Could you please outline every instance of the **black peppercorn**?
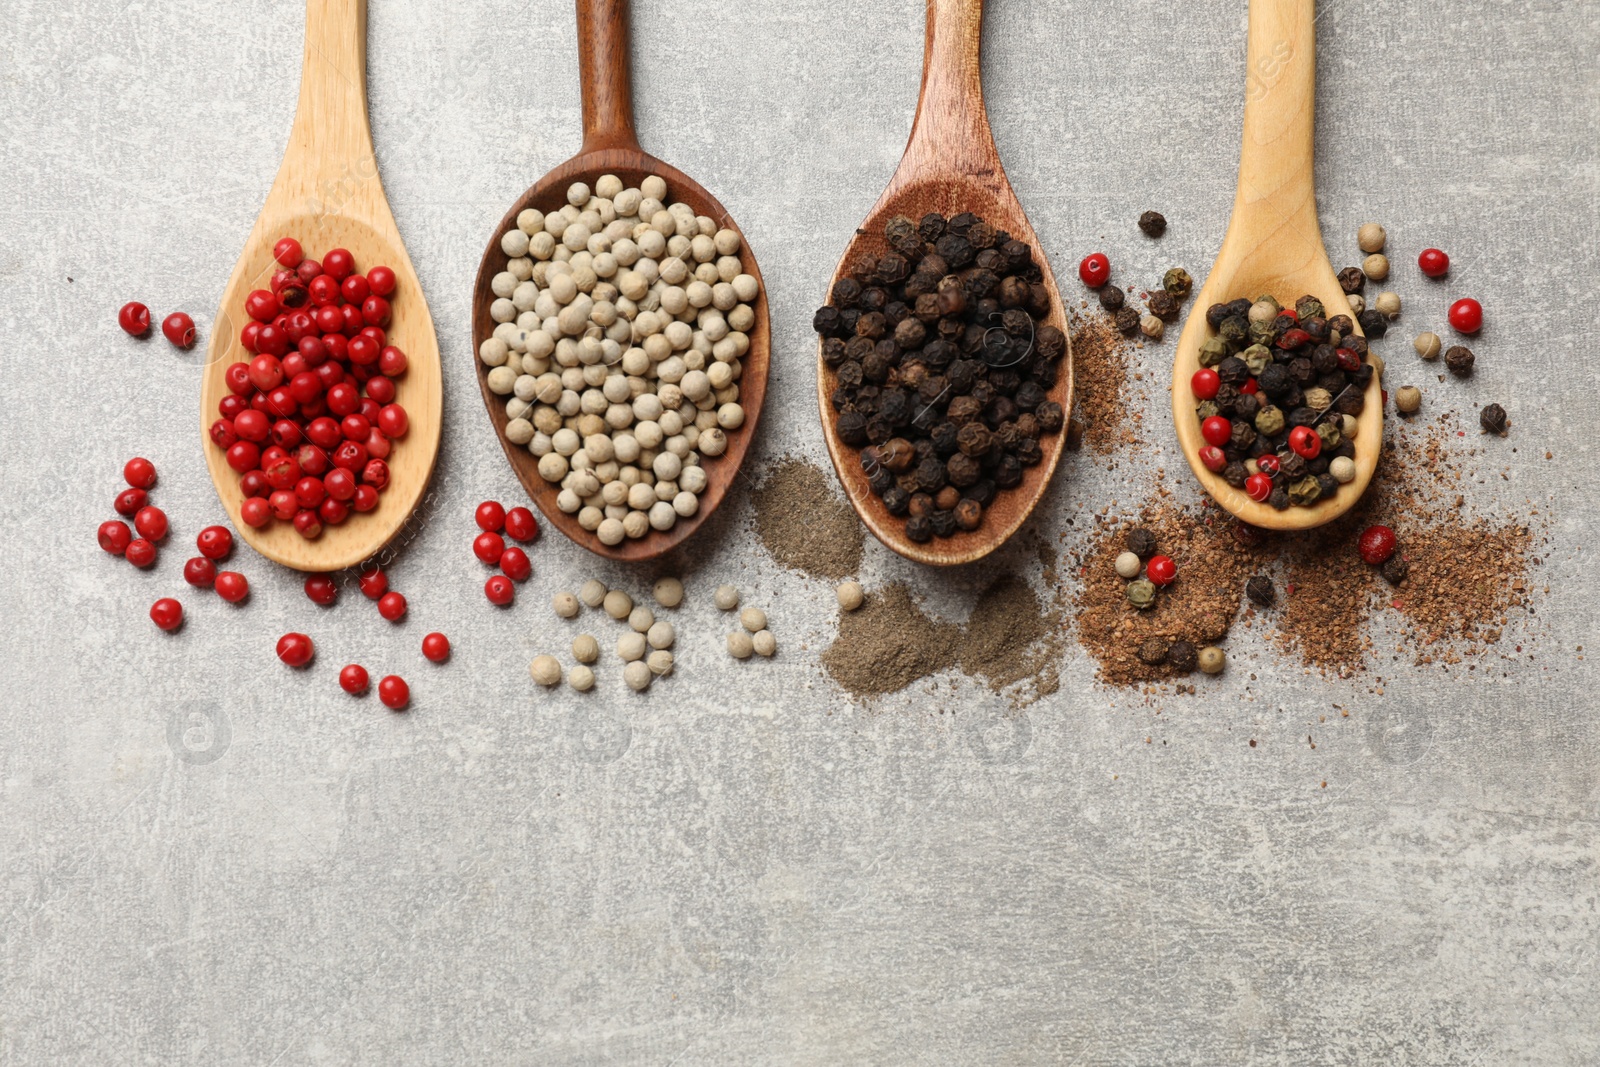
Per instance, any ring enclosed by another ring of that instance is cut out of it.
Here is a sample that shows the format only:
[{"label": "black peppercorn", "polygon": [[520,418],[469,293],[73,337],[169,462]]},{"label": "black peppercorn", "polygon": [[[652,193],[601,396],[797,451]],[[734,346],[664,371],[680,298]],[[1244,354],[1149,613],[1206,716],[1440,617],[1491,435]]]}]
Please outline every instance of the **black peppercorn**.
[{"label": "black peppercorn", "polygon": [[1221,326],[1222,322],[1233,314],[1227,303],[1217,303],[1210,306],[1206,313],[1206,321],[1213,329],[1217,329]]},{"label": "black peppercorn", "polygon": [[1246,584],[1246,594],[1251,602],[1261,607],[1270,607],[1275,603],[1276,597],[1275,587],[1270,577],[1263,575],[1257,575],[1250,578]]},{"label": "black peppercorn", "polygon": [[1392,585],[1398,586],[1404,582],[1409,572],[1409,565],[1397,551],[1383,565],[1382,572],[1385,579]]},{"label": "black peppercorn", "polygon": [[992,478],[998,487],[1004,489],[1014,488],[1021,483],[1023,474],[1022,464],[1014,455],[1003,455],[995,467]]},{"label": "black peppercorn", "polygon": [[1215,369],[1222,382],[1237,386],[1246,383],[1251,376],[1248,365],[1241,358],[1230,356],[1219,363]]},{"label": "black peppercorn", "polygon": [[1126,306],[1115,312],[1115,324],[1118,330],[1126,335],[1130,335],[1138,331],[1141,317],[1137,310]]},{"label": "black peppercorn", "polygon": [[1161,213],[1154,211],[1145,211],[1139,216],[1138,225],[1141,231],[1151,238],[1160,238],[1165,234],[1167,227],[1167,221]]},{"label": "black peppercorn", "polygon": [[859,448],[868,444],[866,425],[867,419],[855,410],[841,413],[835,424],[835,428],[840,438],[845,444]]},{"label": "black peppercorn", "polygon": [[1053,401],[1046,401],[1038,406],[1034,413],[1040,429],[1044,433],[1056,433],[1062,429],[1064,418],[1064,413],[1061,405]]},{"label": "black peppercorn", "polygon": [[1338,279],[1342,290],[1347,294],[1355,294],[1363,291],[1367,280],[1365,273],[1358,267],[1347,267],[1339,272]]},{"label": "black peppercorn", "polygon": [[1277,510],[1287,510],[1290,504],[1290,499],[1287,490],[1280,486],[1276,486],[1269,497],[1268,502],[1270,506]]},{"label": "black peppercorn", "polygon": [[905,525],[905,531],[907,536],[912,542],[925,543],[933,539],[934,531],[932,522],[928,515],[920,515],[908,519]]},{"label": "black peppercorn", "polygon": [[1177,671],[1181,673],[1190,673],[1196,668],[1198,660],[1198,652],[1194,645],[1188,641],[1180,640],[1171,644],[1167,651],[1167,662]]},{"label": "black peppercorn", "polygon": [[954,509],[954,514],[957,526],[961,529],[967,531],[974,531],[981,525],[983,513],[983,506],[977,501],[970,498],[963,498]]},{"label": "black peppercorn", "polygon": [[935,246],[937,253],[945,259],[953,269],[959,270],[970,264],[975,256],[975,251],[971,243],[964,237],[952,232],[948,232],[936,241]]},{"label": "black peppercorn", "polygon": [[1445,354],[1445,362],[1448,369],[1453,375],[1462,378],[1470,377],[1473,372],[1475,360],[1474,352],[1464,346],[1457,345],[1449,348]]},{"label": "black peppercorn", "polygon": [[842,326],[842,317],[840,309],[832,306],[824,306],[815,313],[812,325],[814,331],[823,336],[834,336],[841,332]]},{"label": "black peppercorn", "polygon": [[919,234],[924,241],[930,243],[935,242],[945,233],[946,219],[936,211],[923,216],[918,227]]},{"label": "black peppercorn", "polygon": [[1123,307],[1125,300],[1125,293],[1120,287],[1113,285],[1105,285],[1098,292],[1099,301],[1103,309],[1114,312]]},{"label": "black peppercorn", "polygon": [[1169,652],[1169,643],[1161,637],[1150,637],[1141,644],[1138,651],[1138,658],[1147,665],[1159,665],[1167,659]]},{"label": "black peppercorn", "polygon": [[1128,531],[1125,537],[1125,545],[1127,550],[1142,558],[1148,557],[1157,551],[1158,543],[1154,533],[1143,527],[1134,527]]},{"label": "black peppercorn", "polygon": [[1507,431],[1507,414],[1503,406],[1497,403],[1492,403],[1481,409],[1479,419],[1481,428],[1486,432],[1504,436]]},{"label": "black peppercorn", "polygon": [[956,516],[952,510],[936,510],[930,514],[933,531],[937,537],[944,538],[952,536],[957,530]]},{"label": "black peppercorn", "polygon": [[1176,319],[1181,309],[1181,305],[1179,299],[1171,293],[1165,290],[1159,290],[1150,294],[1146,304],[1150,313],[1165,321],[1169,322]]},{"label": "black peppercorn", "polygon": [[1364,334],[1370,339],[1381,338],[1386,334],[1389,327],[1389,319],[1376,309],[1369,309],[1360,313],[1357,320]]},{"label": "black peppercorn", "polygon": [[908,493],[896,486],[892,486],[882,494],[883,503],[890,514],[897,516],[904,515],[908,510],[910,497]]}]

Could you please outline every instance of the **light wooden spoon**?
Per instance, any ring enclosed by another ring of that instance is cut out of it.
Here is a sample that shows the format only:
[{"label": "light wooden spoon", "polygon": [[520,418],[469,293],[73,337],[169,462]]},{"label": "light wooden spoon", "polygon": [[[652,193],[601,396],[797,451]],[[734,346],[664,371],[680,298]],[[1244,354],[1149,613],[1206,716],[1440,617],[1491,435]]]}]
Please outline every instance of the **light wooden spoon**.
[{"label": "light wooden spoon", "polygon": [[[436,334],[422,290],[384,195],[368,123],[366,89],[366,0],[308,0],[300,100],[286,152],[270,192],[229,281],[213,327],[201,389],[202,445],[219,497],[240,536],[265,557],[301,571],[334,571],[362,562],[389,542],[413,513],[431,477],[438,450],[441,421],[441,371]],[[327,528],[315,541],[303,538],[289,523],[275,520],[259,530],[242,523],[240,478],[205,432],[218,415],[218,402],[229,393],[224,376],[228,365],[252,358],[239,342],[239,331],[248,320],[243,304],[249,291],[268,287],[274,270],[273,245],[285,236],[299,239],[308,256],[318,258],[337,246],[352,252],[359,270],[386,264],[397,273],[397,285],[388,337],[410,358],[407,372],[397,380],[397,400],[409,414],[409,429],[387,458],[392,478],[376,509]]]},{"label": "light wooden spoon", "polygon": [[1371,481],[1381,450],[1383,415],[1381,374],[1374,374],[1367,388],[1355,442],[1356,479],[1309,507],[1292,506],[1282,511],[1252,499],[1201,464],[1198,451],[1205,445],[1190,383],[1198,364],[1199,347],[1211,333],[1205,311],[1214,303],[1271,294],[1287,307],[1302,295],[1313,295],[1333,314],[1354,315],[1326,253],[1320,233],[1313,182],[1315,83],[1315,0],[1250,0],[1247,54],[1247,88],[1238,187],[1230,225],[1216,263],[1195,300],[1177,346],[1172,393],[1174,422],[1183,454],[1206,490],[1221,506],[1245,522],[1272,530],[1303,530],[1327,523],[1353,507]]},{"label": "light wooden spoon", "polygon": [[484,402],[498,438],[520,482],[550,523],[579,545],[607,558],[624,561],[644,561],[663,555],[692,536],[716,510],[736,478],[756,432],[765,397],[770,354],[770,331],[767,292],[748,240],[742,238],[739,256],[744,271],[762,282],[747,354],[742,358],[738,401],[745,412],[744,425],[728,433],[725,453],[702,460],[708,479],[695,516],[679,518],[669,531],[650,530],[645,536],[608,547],[555,504],[560,487],[544,480],[530,451],[506,439],[506,400],[488,388],[486,367],[476,354],[497,325],[490,316],[493,277],[505,270],[509,259],[501,246],[501,236],[516,226],[518,215],[530,207],[549,213],[566,204],[566,189],[577,180],[593,187],[598,176],[612,174],[634,189],[649,175],[659,175],[668,185],[668,202],[682,202],[723,228],[740,229],[722,205],[696,181],[640,148],[634,126],[631,87],[627,0],[576,0],[584,140],[579,153],[549,172],[519,198],[493,232],[482,259],[473,297],[473,354]]},{"label": "light wooden spoon", "polygon": [[[992,134],[982,97],[980,55],[983,0],[927,0],[924,69],[919,100],[907,146],[895,174],[847,247],[830,282],[830,289],[866,256],[880,256],[889,249],[883,233],[887,221],[900,214],[916,221],[927,213],[973,212],[1031,247],[1051,300],[1047,321],[1069,338],[1057,382],[1048,395],[1070,415],[1072,407],[1072,354],[1064,311],[1048,259],[1005,175]],[[957,565],[983,558],[1004,543],[1032,513],[1057,467],[1066,431],[1041,438],[1042,462],[1025,470],[1021,485],[998,493],[978,529],[919,544],[905,535],[905,519],[891,515],[871,488],[860,461],[860,450],[845,444],[834,431],[836,415],[829,400],[837,384],[835,371],[824,362],[818,345],[818,400],[827,448],[846,495],[868,529],[886,546],[908,559],[931,565]]]}]

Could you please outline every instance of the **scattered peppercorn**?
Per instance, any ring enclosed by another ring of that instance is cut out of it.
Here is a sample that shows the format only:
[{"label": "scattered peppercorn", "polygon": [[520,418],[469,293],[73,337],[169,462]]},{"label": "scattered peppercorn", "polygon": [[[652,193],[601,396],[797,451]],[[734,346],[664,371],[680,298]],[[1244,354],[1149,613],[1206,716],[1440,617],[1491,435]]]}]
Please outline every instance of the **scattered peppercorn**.
[{"label": "scattered peppercorn", "polygon": [[[1035,250],[969,212],[949,218],[930,213],[918,226],[899,216],[884,227],[891,252],[856,263],[814,318],[832,379],[831,402],[838,415],[833,428],[841,441],[858,451],[862,468],[887,512],[904,520],[907,538],[920,542],[977,529],[998,492],[1019,486],[1027,469],[1043,462],[1045,437],[1065,430],[1065,412],[1048,396],[1057,383],[1068,342],[1062,330],[1044,321],[1052,310]],[[1104,256],[1096,254],[1085,260],[1096,288],[1104,288],[1110,270]]]},{"label": "scattered peppercorn", "polygon": [[1246,584],[1246,594],[1251,602],[1261,607],[1271,607],[1276,601],[1276,592],[1272,580],[1267,575],[1257,575],[1250,578]]},{"label": "scattered peppercorn", "polygon": [[1403,386],[1397,390],[1393,397],[1396,409],[1400,414],[1407,415],[1415,414],[1420,408],[1422,395],[1420,389],[1414,386]]},{"label": "scattered peppercorn", "polygon": [[1342,290],[1347,294],[1361,293],[1368,279],[1360,267],[1348,267],[1339,272],[1338,277]]},{"label": "scattered peppercorn", "polygon": [[1409,573],[1409,563],[1398,553],[1389,558],[1382,566],[1382,575],[1391,585],[1398,586],[1403,583]]},{"label": "scattered peppercorn", "polygon": [[1194,645],[1187,641],[1180,640],[1173,643],[1167,650],[1167,661],[1173,668],[1181,673],[1190,673],[1196,668],[1198,658],[1197,651]]},{"label": "scattered peppercorn", "polygon": [[1473,373],[1475,361],[1474,353],[1465,346],[1457,345],[1449,348],[1445,353],[1445,362],[1449,372],[1459,378],[1470,377]]},{"label": "scattered peppercorn", "polygon": [[1192,291],[1193,279],[1185,269],[1175,267],[1168,270],[1163,277],[1163,287],[1164,291],[1179,300],[1186,299]]},{"label": "scattered peppercorn", "polygon": [[1147,557],[1154,553],[1158,546],[1156,537],[1151,531],[1143,527],[1134,527],[1126,534],[1125,541],[1126,548],[1140,558]]},{"label": "scattered peppercorn", "polygon": [[1159,665],[1167,659],[1169,652],[1169,644],[1165,639],[1153,635],[1142,643],[1137,653],[1140,660],[1149,665]]},{"label": "scattered peppercorn", "polygon": [[1504,436],[1507,431],[1507,414],[1503,406],[1497,403],[1492,403],[1481,409],[1479,419],[1481,428],[1486,432]]},{"label": "scattered peppercorn", "polygon": [[1358,245],[1363,252],[1372,253],[1380,253],[1386,245],[1386,229],[1379,224],[1370,222],[1362,225],[1358,230]]},{"label": "scattered peppercorn", "polygon": [[1139,218],[1138,225],[1141,231],[1151,238],[1161,238],[1167,230],[1167,221],[1161,213],[1152,210],[1143,212]]},{"label": "scattered peppercorn", "polygon": [[1215,646],[1209,646],[1200,650],[1197,657],[1198,666],[1204,673],[1213,675],[1221,673],[1226,665],[1226,654],[1222,648]]},{"label": "scattered peppercorn", "polygon": [[1140,329],[1142,318],[1136,309],[1124,306],[1115,313],[1115,324],[1118,330],[1125,335],[1131,335]]},{"label": "scattered peppercorn", "polygon": [[1441,351],[1441,340],[1436,333],[1424,332],[1415,338],[1414,347],[1419,357],[1424,360],[1431,361],[1439,358]]},{"label": "scattered peppercorn", "polygon": [[1156,598],[1156,586],[1147,579],[1139,579],[1129,583],[1126,590],[1127,599],[1134,607],[1144,610],[1154,605]]},{"label": "scattered peppercorn", "polygon": [[1099,290],[1098,296],[1101,307],[1108,311],[1114,312],[1123,307],[1125,302],[1125,294],[1119,286],[1107,285]]},{"label": "scattered peppercorn", "polygon": [[1395,293],[1387,291],[1378,296],[1374,303],[1374,309],[1391,321],[1397,319],[1401,313],[1402,305],[1400,297]]}]

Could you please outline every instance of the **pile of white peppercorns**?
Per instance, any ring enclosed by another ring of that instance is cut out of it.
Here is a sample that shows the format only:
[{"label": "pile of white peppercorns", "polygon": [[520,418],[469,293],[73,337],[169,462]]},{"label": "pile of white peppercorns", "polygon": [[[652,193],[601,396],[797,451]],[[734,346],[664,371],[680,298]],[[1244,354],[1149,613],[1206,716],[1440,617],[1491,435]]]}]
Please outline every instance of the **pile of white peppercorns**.
[{"label": "pile of white peppercorns", "polygon": [[[755,607],[746,607],[739,615],[742,630],[727,634],[725,647],[733,658],[742,660],[749,659],[752,654],[768,657],[775,655],[777,647],[775,636],[767,629],[768,621],[765,611]],[[721,610],[731,612],[739,607],[740,594],[733,585],[721,585],[714,592],[714,603]]]},{"label": "pile of white peppercorns", "polygon": [[[583,605],[602,610],[613,619],[627,624],[630,630],[619,639],[615,650],[623,663],[623,680],[635,691],[647,690],[655,678],[670,674],[674,667],[673,647],[677,634],[671,622],[657,619],[651,608],[634,602],[627,592],[607,588],[603,582],[592,579],[584,583],[577,595],[565,591],[555,594],[551,607],[563,620],[578,617]],[[594,636],[585,633],[575,638],[570,649],[577,664],[566,676],[570,687],[581,692],[593,688],[596,679],[592,666],[600,657],[600,644]],[[541,685],[552,688],[562,680],[562,668],[555,656],[539,655],[529,665],[530,676]],[[683,602],[683,585],[677,578],[665,577],[656,582],[653,591],[657,603],[664,608],[676,608]]]},{"label": "pile of white peppercorns", "polygon": [[592,189],[580,181],[567,188],[567,206],[548,214],[529,208],[500,242],[510,262],[492,281],[494,334],[479,347],[490,390],[506,399],[506,438],[537,456],[540,476],[559,487],[556,504],[608,547],[661,530],[695,514],[708,481],[701,459],[721,456],[745,419],[739,388],[761,285],[740,263],[741,235],[680,203],[666,204],[666,181],[652,175],[630,189],[615,175],[601,175]]}]

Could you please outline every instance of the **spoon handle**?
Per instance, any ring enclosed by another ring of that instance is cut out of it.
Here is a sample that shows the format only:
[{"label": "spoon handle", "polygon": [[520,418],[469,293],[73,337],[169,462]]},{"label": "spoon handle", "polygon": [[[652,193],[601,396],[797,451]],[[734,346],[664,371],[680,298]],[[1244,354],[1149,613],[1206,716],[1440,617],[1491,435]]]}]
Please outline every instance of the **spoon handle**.
[{"label": "spoon handle", "polygon": [[927,0],[924,68],[919,99],[899,176],[910,179],[924,174],[957,172],[983,178],[999,175],[1001,185],[1005,184],[982,96],[980,49],[984,0]]},{"label": "spoon handle", "polygon": [[1247,76],[1239,179],[1232,225],[1245,222],[1256,228],[1296,224],[1310,233],[1318,233],[1314,187],[1315,51],[1315,0],[1250,0],[1247,51]]},{"label": "spoon handle", "polygon": [[307,0],[304,54],[299,99],[294,123],[274,187],[275,198],[290,196],[311,215],[353,214],[366,219],[372,206],[384,202],[368,121],[366,83],[367,0]]},{"label": "spoon handle", "polygon": [[633,115],[629,53],[629,0],[577,0],[578,41],[584,138],[582,152],[603,149],[639,149]]}]

